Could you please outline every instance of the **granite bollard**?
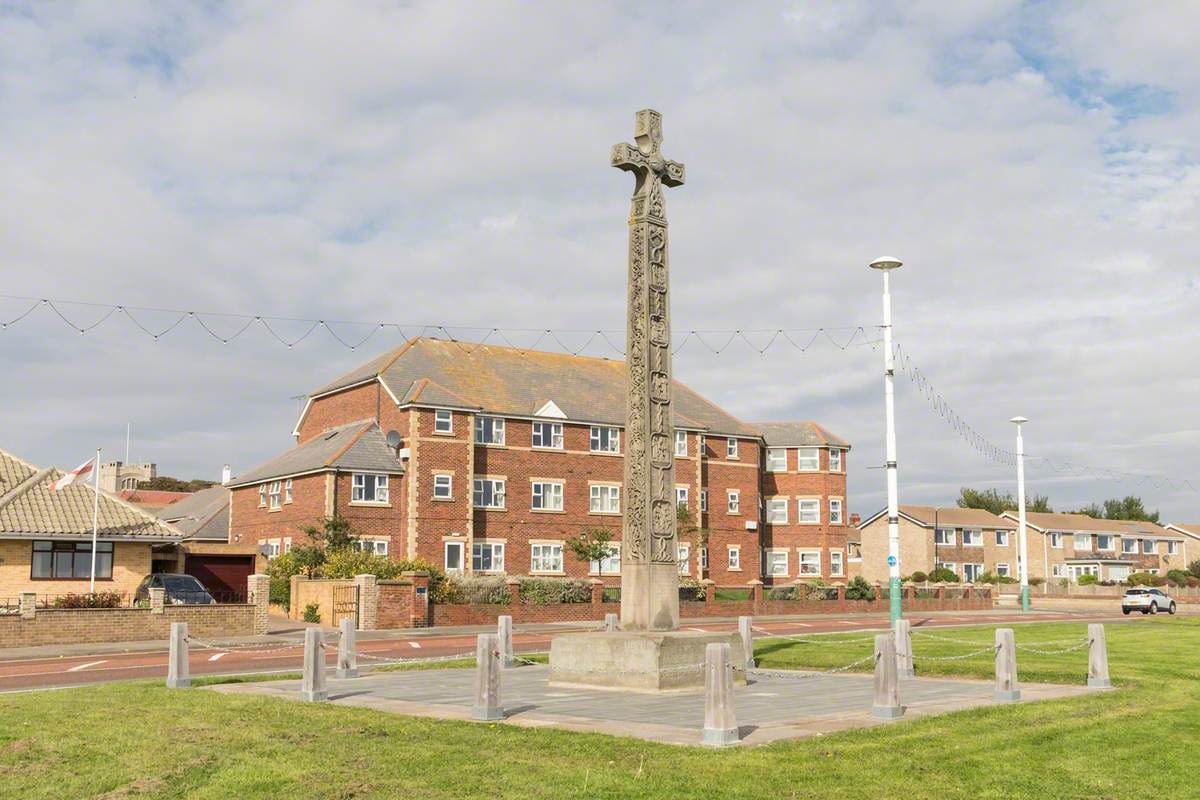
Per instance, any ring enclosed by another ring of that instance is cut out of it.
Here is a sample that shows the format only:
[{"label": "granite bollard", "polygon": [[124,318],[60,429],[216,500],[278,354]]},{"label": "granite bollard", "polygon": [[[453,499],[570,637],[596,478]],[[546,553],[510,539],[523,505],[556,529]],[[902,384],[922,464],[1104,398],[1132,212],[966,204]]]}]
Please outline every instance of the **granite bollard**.
[{"label": "granite bollard", "polygon": [[872,716],[883,719],[895,719],[901,717],[904,710],[899,701],[895,638],[893,633],[875,635],[874,703],[872,710]]},{"label": "granite bollard", "polygon": [[740,737],[735,715],[733,692],[733,665],[731,659],[731,646],[727,643],[707,643],[705,654],[705,722],[702,743],[711,746],[726,746],[739,743]]},{"label": "granite bollard", "polygon": [[170,629],[168,673],[166,683],[167,688],[187,688],[191,685],[189,668],[188,651],[187,622],[172,622]]},{"label": "granite bollard", "polygon": [[912,645],[911,624],[908,619],[901,618],[896,620],[893,627],[895,638],[897,665],[897,672],[899,677],[915,677]]},{"label": "granite bollard", "polygon": [[304,633],[304,645],[302,679],[300,697],[303,701],[322,702],[328,699],[326,686],[325,663],[324,653],[325,649],[321,630],[314,628],[307,628]]},{"label": "granite bollard", "polygon": [[1093,623],[1088,625],[1088,638],[1089,642],[1088,655],[1088,686],[1096,688],[1108,688],[1112,686],[1109,673],[1105,629],[1103,624]]},{"label": "granite bollard", "polygon": [[1014,631],[1010,628],[997,628],[995,632],[995,699],[1004,702],[1010,702],[1019,700],[1021,695],[1018,685]]},{"label": "granite bollard", "polygon": [[358,677],[356,639],[356,630],[353,618],[345,616],[340,623],[340,634],[336,672],[336,678],[343,679]]},{"label": "granite bollard", "polygon": [[753,617],[749,616],[740,616],[738,620],[738,629],[742,640],[744,651],[744,669],[750,670],[755,668],[755,662],[753,652]]},{"label": "granite bollard", "polygon": [[497,634],[480,634],[477,639],[475,697],[471,718],[481,721],[499,720],[504,718],[500,694],[500,652]]},{"label": "granite bollard", "polygon": [[500,615],[497,621],[497,633],[501,664],[504,669],[512,668],[515,664],[513,645],[512,617],[508,615]]}]

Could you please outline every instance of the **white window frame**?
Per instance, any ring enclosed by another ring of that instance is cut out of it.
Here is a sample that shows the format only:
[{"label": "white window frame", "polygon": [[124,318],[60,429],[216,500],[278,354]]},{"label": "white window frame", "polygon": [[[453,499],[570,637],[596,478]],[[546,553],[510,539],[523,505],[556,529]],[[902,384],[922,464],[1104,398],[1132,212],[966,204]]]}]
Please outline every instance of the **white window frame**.
[{"label": "white window frame", "polygon": [[1050,532],[1050,547],[1054,549],[1062,549],[1064,546],[1063,533],[1059,532]]},{"label": "white window frame", "polygon": [[[590,427],[589,438],[590,451],[600,453],[620,453],[620,429],[612,426],[604,426],[594,425]],[[607,432],[608,446],[604,446],[605,431]]]},{"label": "white window frame", "polygon": [[727,514],[740,514],[740,490],[730,489],[732,490],[727,490]]},{"label": "white window frame", "polygon": [[997,529],[995,532],[995,545],[998,547],[1008,547],[1010,542],[1010,531],[1003,529]]},{"label": "white window frame", "polygon": [[442,409],[435,409],[434,434],[453,434],[453,414],[450,410]]},{"label": "white window frame", "polygon": [[289,504],[293,502],[293,481],[291,478],[287,478],[284,483],[284,504]]},{"label": "white window frame", "polygon": [[1122,542],[1121,549],[1122,554],[1137,554],[1139,551],[1139,543],[1136,538],[1126,537],[1122,537],[1121,542]]},{"label": "white window frame", "polygon": [[962,546],[967,547],[983,547],[983,533],[981,529],[973,528],[962,528]]},{"label": "white window frame", "polygon": [[[560,512],[564,510],[564,484],[560,481],[533,481],[531,488],[531,510],[543,512]],[[541,505],[537,505],[540,497]],[[546,487],[550,487],[548,493]]]},{"label": "white window frame", "polygon": [[840,498],[829,498],[829,524],[843,524],[843,507],[844,501]]},{"label": "white window frame", "polygon": [[[485,540],[474,540],[472,544],[472,573],[503,573],[505,569],[505,543]],[[478,561],[482,565],[484,561],[483,551],[488,549],[491,563],[491,567],[476,567],[477,556],[475,548],[479,548]]]},{"label": "white window frame", "polygon": [[1179,551],[1179,541],[1168,540],[1166,543],[1166,555],[1177,555]]},{"label": "white window frame", "polygon": [[798,498],[798,511],[797,524],[806,525],[817,525],[821,523],[820,504],[820,498]]},{"label": "white window frame", "polygon": [[786,497],[775,497],[767,499],[766,514],[768,523],[774,525],[787,525],[789,516],[789,499]]},{"label": "white window frame", "polygon": [[845,561],[844,553],[839,549],[832,549],[829,551],[830,561],[830,577],[844,577],[845,571],[844,565]]},{"label": "white window frame", "polygon": [[780,473],[787,471],[787,448],[783,447],[767,447],[767,472]]},{"label": "white window frame", "polygon": [[[444,558],[443,562],[445,571],[449,574],[462,574],[465,570],[465,541],[444,541]],[[458,567],[451,567],[450,552],[457,548],[458,556]]]},{"label": "white window frame", "polygon": [[[822,565],[821,550],[800,549],[798,552],[798,577],[820,577],[822,574]],[[815,556],[815,565],[813,560],[812,556]]]},{"label": "white window frame", "polygon": [[[1091,534],[1085,534],[1077,533],[1073,535],[1073,549],[1080,550],[1092,551],[1092,538]],[[1083,540],[1085,544],[1080,544],[1081,540]]]},{"label": "white window frame", "polygon": [[388,552],[388,541],[381,539],[360,538],[352,541],[351,544],[352,549],[362,552],[366,552],[378,555],[387,556]]},{"label": "white window frame", "polygon": [[[374,505],[387,505],[390,497],[388,476],[384,474],[372,473],[352,473],[351,503]],[[372,478],[372,499],[365,499],[367,478]]]},{"label": "white window frame", "polygon": [[445,473],[435,473],[433,476],[433,498],[440,501],[453,500],[453,476]]},{"label": "white window frame", "polygon": [[563,552],[565,547],[560,543],[537,542],[530,545],[530,574],[561,574],[564,570]]},{"label": "white window frame", "polygon": [[259,487],[259,507],[264,509],[267,505],[267,483],[262,483]]},{"label": "white window frame", "polygon": [[[984,564],[976,562],[964,562],[961,577],[964,582],[974,583],[978,581],[979,576],[985,571]],[[968,575],[969,571],[974,572],[974,578]]]},{"label": "white window frame", "polygon": [[687,440],[687,432],[682,430],[676,430],[674,433],[674,457],[686,458],[688,453]]},{"label": "white window frame", "polygon": [[1000,577],[1011,577],[1011,571],[1010,564],[1006,563],[996,563],[995,574]]},{"label": "white window frame", "polygon": [[685,509],[689,508],[689,487],[686,485],[676,485],[675,489],[676,501],[676,505]]},{"label": "white window frame", "polygon": [[[474,508],[491,509],[505,509],[506,479],[483,477],[476,477],[473,481],[473,493],[472,500]],[[489,487],[492,501],[489,505],[484,502],[487,498]]]},{"label": "white window frame", "polygon": [[1152,554],[1157,555],[1158,551],[1157,540],[1149,539],[1142,540],[1142,550],[1143,554]]},{"label": "white window frame", "polygon": [[726,459],[738,459],[738,439],[731,437],[727,437],[727,442]]},{"label": "white window frame", "polygon": [[[505,446],[505,418],[486,415],[480,415],[475,418],[475,443],[487,446]],[[486,429],[490,422],[491,436],[487,436]]]},{"label": "white window frame", "polygon": [[619,575],[621,570],[620,543],[610,543],[608,546],[608,555],[603,559],[598,561],[596,560],[589,562],[589,574],[598,575]]},{"label": "white window frame", "polygon": [[620,499],[621,487],[616,484],[591,484],[589,488],[589,513],[608,514],[620,514]]},{"label": "white window frame", "polygon": [[1096,538],[1096,551],[1107,552],[1115,551],[1115,537],[1111,534],[1098,534]]},{"label": "white window frame", "polygon": [[[789,574],[789,550],[780,549],[778,550],[767,550],[765,567],[769,577],[787,577]],[[779,556],[782,556],[782,572],[776,568],[780,566],[777,562]]]},{"label": "white window frame", "polygon": [[800,472],[816,472],[820,471],[820,448],[816,447],[801,447],[797,449],[797,470]]},{"label": "white window frame", "polygon": [[741,571],[740,558],[740,545],[727,545],[727,571]]},{"label": "white window frame", "polygon": [[[532,423],[531,440],[531,446],[535,449],[560,450],[564,449],[563,425],[559,422],[537,421]],[[549,444],[544,443],[549,440]]]},{"label": "white window frame", "polygon": [[690,543],[678,543],[677,548],[677,556],[678,574],[685,576],[690,574]]},{"label": "white window frame", "polygon": [[700,493],[700,511],[704,513],[708,512],[708,490],[702,489]]},{"label": "white window frame", "polygon": [[[956,529],[951,527],[939,527],[935,529],[934,543],[938,546],[956,546]],[[941,539],[939,542],[939,536]]]},{"label": "white window frame", "polygon": [[708,569],[708,549],[706,545],[700,545],[699,550],[699,570],[704,571]]},{"label": "white window frame", "polygon": [[838,448],[829,448],[829,472],[834,473],[840,473],[844,471],[843,450]]},{"label": "white window frame", "polygon": [[273,511],[281,509],[282,503],[282,482],[278,480],[270,482],[268,494],[269,504],[269,509]]},{"label": "white window frame", "polygon": [[267,557],[270,560],[278,557],[281,552],[281,541],[278,539],[273,539],[266,542],[268,550]]},{"label": "white window frame", "polygon": [[940,568],[945,568],[956,574],[956,576],[961,577],[958,572],[958,566],[957,562],[935,562],[935,569]]}]

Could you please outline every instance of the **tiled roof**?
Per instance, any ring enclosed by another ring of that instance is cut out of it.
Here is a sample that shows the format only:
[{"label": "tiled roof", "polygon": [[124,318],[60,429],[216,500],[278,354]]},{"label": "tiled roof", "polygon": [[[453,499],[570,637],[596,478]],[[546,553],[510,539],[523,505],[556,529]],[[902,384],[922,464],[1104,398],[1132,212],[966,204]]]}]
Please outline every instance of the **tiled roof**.
[{"label": "tiled roof", "polygon": [[850,448],[848,443],[813,421],[802,421],[800,422],[757,422],[749,424],[761,433],[767,446],[785,447],[806,446],[829,446]]},{"label": "tiled roof", "polygon": [[373,420],[361,420],[356,422],[332,428],[306,442],[235,478],[227,486],[232,487],[261,482],[265,480],[332,469],[336,469],[391,473],[404,473],[404,468],[394,452],[387,444],[384,435]]},{"label": "tiled roof", "polygon": [[[1173,534],[1155,523],[1144,521],[1112,520],[1095,518],[1082,514],[1062,512],[1026,512],[1027,523],[1041,530],[1067,532],[1096,532],[1171,538]],[[1006,512],[1006,516],[1016,519],[1016,512]]]},{"label": "tiled roof", "polygon": [[[316,396],[379,377],[395,397],[405,401],[476,409],[501,415],[532,416],[550,400],[557,404],[569,419],[623,426],[626,412],[626,378],[624,361],[479,344],[466,344],[431,338],[418,338],[371,361],[311,393]],[[755,427],[739,420],[676,380],[674,384],[674,423],[680,427],[706,430],[720,434],[758,437]]]},{"label": "tiled roof", "polygon": [[170,505],[191,496],[192,492],[160,490],[130,489],[123,489],[116,494],[121,499],[138,506],[158,508]]},{"label": "tiled roof", "polygon": [[171,523],[190,538],[228,540],[230,491],[226,486],[214,486],[194,493],[188,497],[156,511],[156,516]]},{"label": "tiled roof", "polygon": [[1179,523],[1171,523],[1173,528],[1183,531],[1192,536],[1200,538],[1200,523],[1195,524]]},{"label": "tiled roof", "polygon": [[[961,508],[956,506],[944,507],[900,504],[899,509],[901,516],[909,518],[926,527],[932,527],[936,525],[978,527],[1010,529],[1014,526],[1013,522],[983,509]],[[858,528],[863,528],[886,515],[887,509],[885,508],[863,519]]]},{"label": "tiled roof", "polygon": [[[62,537],[77,538],[91,535],[96,491],[90,482],[77,481],[59,491],[53,491],[53,485],[64,473],[56,467],[34,472],[30,465],[0,449],[0,476],[27,475],[22,482],[7,489],[0,498],[0,534],[50,538]],[[182,539],[182,533],[143,510],[101,491],[98,506],[98,533],[101,538],[132,538],[153,542],[172,542]]]}]

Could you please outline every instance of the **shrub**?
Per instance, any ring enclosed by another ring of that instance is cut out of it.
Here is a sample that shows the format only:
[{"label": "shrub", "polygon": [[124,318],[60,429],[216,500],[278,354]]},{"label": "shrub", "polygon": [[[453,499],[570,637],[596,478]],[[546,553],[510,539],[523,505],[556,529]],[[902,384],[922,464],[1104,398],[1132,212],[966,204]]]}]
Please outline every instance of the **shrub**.
[{"label": "shrub", "polygon": [[1028,584],[1031,586],[1039,586],[1045,583],[1045,578],[1041,577],[1032,577],[1032,576],[1028,578]]},{"label": "shrub", "polygon": [[910,581],[914,583],[926,583],[929,579],[928,575],[922,571],[914,571],[910,577]]},{"label": "shrub", "polygon": [[303,621],[311,623],[320,623],[321,621],[320,608],[318,603],[311,603],[306,605],[303,615]]},{"label": "shrub", "polygon": [[807,595],[807,591],[803,584],[798,585],[791,585],[771,588],[767,594],[767,599],[772,600],[780,601],[803,600]]},{"label": "shrub", "polygon": [[1096,575],[1088,574],[1082,574],[1077,579],[1077,585],[1094,585],[1099,582]]},{"label": "shrub", "polygon": [[686,576],[679,577],[679,600],[685,602],[702,602],[706,600],[706,592],[696,579]]},{"label": "shrub", "polygon": [[955,583],[959,582],[959,576],[952,570],[946,567],[936,567],[929,575],[929,581],[937,583]]},{"label": "shrub", "polygon": [[1150,585],[1156,587],[1161,587],[1167,585],[1167,577],[1160,575],[1152,575],[1150,578]]},{"label": "shrub", "polygon": [[[1013,584],[1018,583],[1018,579],[1011,576],[1004,575],[1006,576],[997,576],[997,583],[1002,584]],[[1030,580],[1031,585],[1033,580]]]},{"label": "shrub", "polygon": [[990,571],[985,571],[980,574],[975,582],[977,583],[990,584],[994,585],[1000,582],[999,577]]},{"label": "shrub", "polygon": [[54,599],[51,607],[65,609],[104,608],[122,608],[122,596],[114,592],[100,592],[90,594],[86,593],[62,595]]},{"label": "shrub", "polygon": [[846,587],[845,596],[847,600],[857,600],[874,601],[876,597],[875,589],[862,576],[855,576]]},{"label": "shrub", "polygon": [[291,551],[280,555],[268,562],[266,573],[270,578],[269,599],[271,603],[286,607],[290,605],[290,578],[304,571],[304,567]]},{"label": "shrub", "polygon": [[1168,572],[1166,577],[1169,584],[1176,587],[1182,587],[1187,585],[1188,578],[1194,578],[1191,574],[1183,570],[1173,569]]},{"label": "shrub", "polygon": [[1188,571],[1194,576],[1200,579],[1200,558],[1189,563],[1188,567]]},{"label": "shrub", "polygon": [[447,579],[443,602],[462,604],[511,604],[511,593],[503,576],[454,576]]},{"label": "shrub", "polygon": [[392,561],[385,556],[366,551],[345,548],[326,553],[326,558],[321,570],[322,577],[329,579],[351,579],[358,574],[372,574],[383,580],[397,578],[402,570],[402,562]]},{"label": "shrub", "polygon": [[1154,576],[1146,572],[1137,572],[1129,575],[1126,580],[1126,583],[1132,586],[1144,586],[1151,585],[1151,580]]},{"label": "shrub", "polygon": [[520,579],[520,588],[521,602],[527,604],[578,603],[586,603],[591,601],[591,585],[587,580],[563,578],[531,578]]}]

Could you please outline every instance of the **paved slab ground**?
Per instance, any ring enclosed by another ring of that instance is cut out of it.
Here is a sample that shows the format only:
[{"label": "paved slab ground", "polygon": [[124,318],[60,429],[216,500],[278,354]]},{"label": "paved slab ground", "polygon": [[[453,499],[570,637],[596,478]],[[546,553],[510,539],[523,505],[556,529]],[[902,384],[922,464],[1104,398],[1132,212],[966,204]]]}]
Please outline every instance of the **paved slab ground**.
[{"label": "paved slab ground", "polygon": [[[699,744],[704,720],[704,702],[702,692],[651,694],[548,686],[548,668],[538,665],[503,671],[501,698],[511,724],[633,736],[649,740],[677,744]],[[821,675],[774,672],[753,676],[749,685],[735,688],[736,713],[744,743],[751,744],[895,722],[874,719],[870,713],[873,697],[873,677],[868,674]],[[474,669],[448,669],[368,674],[354,679],[328,681],[330,701],[339,705],[352,705],[410,715],[469,720],[474,689]],[[933,678],[911,678],[901,680],[900,694],[907,718],[994,704],[992,681]],[[209,689],[226,693],[268,695],[298,700],[299,681],[215,685]],[[1022,702],[1081,695],[1097,690],[1082,686],[1022,684]]]}]

